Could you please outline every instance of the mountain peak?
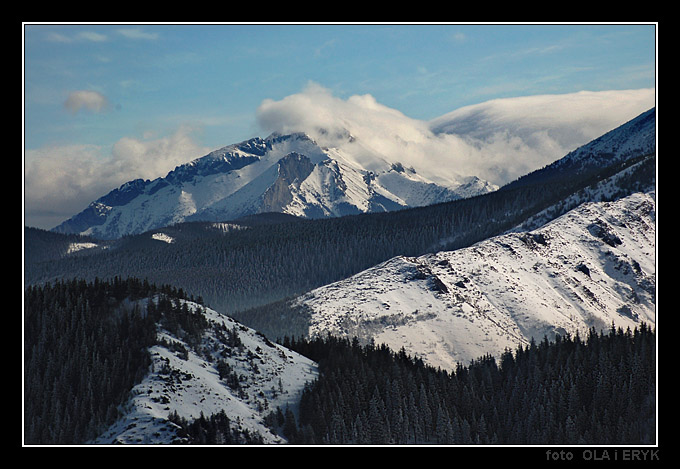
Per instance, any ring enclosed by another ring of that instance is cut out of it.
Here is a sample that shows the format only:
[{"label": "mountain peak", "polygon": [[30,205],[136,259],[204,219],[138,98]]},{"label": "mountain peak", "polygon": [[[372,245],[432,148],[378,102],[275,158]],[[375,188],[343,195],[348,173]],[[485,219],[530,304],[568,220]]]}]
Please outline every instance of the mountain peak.
[{"label": "mountain peak", "polygon": [[[398,161],[385,161],[383,155],[369,155],[366,148],[322,148],[306,133],[300,132],[285,134],[274,132],[264,139],[257,137],[217,149],[204,156],[178,166],[163,177],[152,181],[139,179],[128,182],[99,199],[85,210],[54,228],[56,232],[86,234],[101,238],[116,238],[184,221],[226,221],[252,214],[275,211],[308,218],[330,217],[419,206],[448,201],[493,190],[490,185],[473,185],[452,181],[446,185],[437,184],[417,174],[413,168],[406,168]],[[343,141],[354,142],[354,137],[348,131],[342,135]],[[366,167],[365,161],[382,162],[376,174],[376,166]]]}]

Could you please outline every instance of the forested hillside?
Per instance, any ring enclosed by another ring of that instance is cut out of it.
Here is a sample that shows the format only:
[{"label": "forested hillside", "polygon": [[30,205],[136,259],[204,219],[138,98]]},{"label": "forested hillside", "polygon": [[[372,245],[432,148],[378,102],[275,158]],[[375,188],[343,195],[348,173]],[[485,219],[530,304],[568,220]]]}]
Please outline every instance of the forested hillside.
[{"label": "forested hillside", "polygon": [[[244,310],[278,301],[349,276],[398,255],[416,256],[435,251],[460,248],[510,229],[529,217],[555,205],[566,197],[627,167],[632,168],[626,178],[618,180],[616,190],[625,195],[654,181],[655,157],[651,155],[630,160],[592,175],[524,186],[452,202],[388,213],[358,215],[324,220],[300,220],[248,225],[245,229],[218,230],[206,223],[187,223],[119,240],[103,249],[85,249],[54,261],[26,262],[25,281],[30,285],[62,278],[112,278],[119,275],[147,279],[150,283],[175,285],[196,296],[202,296],[207,304],[218,311],[239,315],[239,319],[250,326]],[[38,230],[27,230],[26,250],[38,249],[32,241]],[[554,218],[572,207],[565,206],[551,214]],[[162,236],[173,242],[164,242],[157,236]]]},{"label": "forested hillside", "polygon": [[[488,355],[450,372],[424,365],[420,359],[373,344],[361,346],[357,340],[329,337],[312,339],[283,338],[282,345],[319,363],[319,378],[306,386],[297,416],[288,409],[272,409],[266,423],[284,434],[290,444],[589,444],[655,444],[656,338],[654,330],[644,324],[634,330],[611,329],[602,333],[592,330],[586,338],[567,336],[505,351],[498,362]],[[180,289],[153,286],[136,278],[109,282],[76,280],[28,288],[25,293],[25,374],[24,391],[25,443],[30,444],[81,444],[93,439],[124,412],[132,387],[150,371],[149,347],[158,343],[157,324],[176,335],[192,348],[209,325],[201,314],[193,314],[179,299],[185,296]],[[262,444],[260,436],[236,431],[231,416],[220,412],[190,420],[172,413],[167,418],[177,430],[177,441],[186,444]],[[175,354],[187,354],[187,350],[175,344]]]},{"label": "forested hillside", "polygon": [[[147,374],[151,362],[148,348],[157,342],[156,324],[161,322],[171,330],[182,329],[186,335],[198,334],[205,325],[195,319],[200,316],[189,315],[174,299],[183,298],[183,291],[170,287],[157,287],[136,279],[116,279],[110,282],[74,280],[27,288],[24,297],[24,391],[25,443],[30,444],[80,444],[95,437],[103,428],[116,420],[121,414],[121,405],[128,400],[130,389]],[[148,309],[147,300],[152,294],[158,298],[158,304]]]},{"label": "forested hillside", "polygon": [[[644,323],[633,330],[591,331],[587,338],[567,335],[506,351],[497,362],[490,354],[449,372],[433,368],[405,353],[357,340],[328,337],[305,339],[310,311],[292,306],[287,299],[350,276],[398,256],[414,256],[462,248],[519,227],[541,225],[588,201],[616,199],[655,186],[656,156],[647,152],[586,172],[551,168],[489,194],[435,205],[392,212],[313,220],[264,215],[247,220],[183,223],[107,242],[26,228],[24,266],[24,441],[28,444],[78,444],[94,440],[114,422],[130,422],[118,419],[131,403],[131,389],[148,377],[154,359],[148,351],[159,343],[159,327],[182,341],[160,344],[184,361],[191,346],[204,351],[199,339],[210,325],[200,311],[206,304],[217,317],[226,312],[269,344],[275,339],[319,364],[320,378],[306,388],[297,414],[273,408],[266,421],[259,412],[252,418],[285,435],[268,441],[302,444],[655,444],[655,331]],[[174,414],[152,415],[168,428],[179,429],[183,443],[258,443],[264,440],[231,427],[230,416],[217,413],[194,418]],[[250,362],[241,377],[253,384],[262,381],[261,369]],[[221,390],[233,375],[223,364],[218,371],[210,370]],[[137,442],[133,439],[119,439],[116,424],[113,434],[106,433],[107,442]],[[286,353],[278,354],[281,369],[294,364]],[[217,339],[223,357],[230,355],[229,343]],[[196,299],[197,309],[189,311],[182,299]],[[309,374],[294,375],[300,391]],[[136,437],[150,427],[135,427]]]},{"label": "forested hillside", "polygon": [[360,346],[357,340],[328,337],[311,341],[286,339],[283,344],[319,362],[320,377],[303,395],[298,422],[285,422],[291,443],[307,444],[437,444],[550,445],[638,445],[655,443],[655,332],[644,324],[633,331],[612,328],[607,332],[591,331],[587,337],[559,337],[553,343],[545,340],[504,353],[498,364],[492,356],[484,356],[450,373],[424,365],[422,361],[408,356],[403,349],[397,353],[384,346]]}]

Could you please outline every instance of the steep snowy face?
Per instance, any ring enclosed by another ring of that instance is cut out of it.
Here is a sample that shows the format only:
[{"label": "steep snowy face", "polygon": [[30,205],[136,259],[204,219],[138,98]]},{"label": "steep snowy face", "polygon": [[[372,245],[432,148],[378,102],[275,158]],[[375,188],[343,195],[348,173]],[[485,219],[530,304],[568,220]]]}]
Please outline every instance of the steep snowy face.
[{"label": "steep snowy face", "polygon": [[92,203],[83,211],[53,229],[58,232],[85,234],[100,238],[109,239],[142,232],[184,221],[223,221],[263,212],[279,212],[310,218],[314,218],[392,210],[453,200],[495,190],[497,187],[479,180],[459,179],[436,184],[397,162],[389,162],[381,155],[366,156],[366,149],[354,143],[345,148],[322,148],[306,135],[298,133],[287,135],[274,134],[266,139],[257,138],[217,150],[203,157],[176,168],[165,177],[151,181],[137,180],[129,182]]},{"label": "steep snowy face", "polygon": [[655,320],[655,192],[635,194],[613,202],[586,203],[535,231],[513,233],[489,239],[468,248],[415,258],[398,257],[347,279],[315,290],[299,298],[298,302],[312,308],[310,335],[331,333],[384,343],[397,351],[402,347],[434,366],[451,369],[488,353],[498,356],[505,350],[561,334],[580,334],[584,338],[591,327],[600,330],[611,326],[634,327],[643,321],[653,327]]}]

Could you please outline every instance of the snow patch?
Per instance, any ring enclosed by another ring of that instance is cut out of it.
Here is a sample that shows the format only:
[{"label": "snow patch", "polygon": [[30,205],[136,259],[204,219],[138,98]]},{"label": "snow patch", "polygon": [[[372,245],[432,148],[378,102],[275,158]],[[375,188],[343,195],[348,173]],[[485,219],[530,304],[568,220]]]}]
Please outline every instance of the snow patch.
[{"label": "snow patch", "polygon": [[174,243],[174,238],[164,233],[153,233],[151,237],[152,237],[152,239],[164,242],[170,244]]},{"label": "snow patch", "polygon": [[213,223],[209,225],[212,228],[222,232],[226,234],[235,231],[241,230],[248,229],[248,227],[232,223]]},{"label": "snow patch", "polygon": [[90,242],[78,242],[74,243],[70,243],[70,244],[67,249],[67,254],[71,254],[85,249],[89,249],[94,248],[98,246],[98,244]]}]

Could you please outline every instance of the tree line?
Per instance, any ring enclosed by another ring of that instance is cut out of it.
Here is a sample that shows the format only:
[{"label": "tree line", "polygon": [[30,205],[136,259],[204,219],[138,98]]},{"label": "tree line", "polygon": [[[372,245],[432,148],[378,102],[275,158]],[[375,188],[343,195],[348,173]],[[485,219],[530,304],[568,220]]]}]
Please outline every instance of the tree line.
[{"label": "tree line", "polygon": [[630,445],[655,444],[655,332],[643,323],[633,331],[612,328],[608,331],[597,333],[593,328],[585,339],[575,336],[558,337],[553,343],[546,340],[507,351],[497,360],[487,355],[453,371],[447,371],[426,366],[420,359],[408,356],[403,349],[398,352],[373,344],[361,346],[357,340],[331,337],[308,339],[284,339],[284,345],[319,362],[319,379],[306,388],[301,401],[298,421],[290,413],[284,425],[290,442],[296,444],[356,444],[379,445],[395,444],[508,445]]},{"label": "tree line", "polygon": [[199,417],[191,421],[180,416],[175,412],[171,413],[168,419],[179,427],[177,444],[210,445],[248,445],[263,444],[263,440],[261,436],[246,429],[239,430],[232,424],[232,420],[223,410],[207,417],[201,412]]}]

